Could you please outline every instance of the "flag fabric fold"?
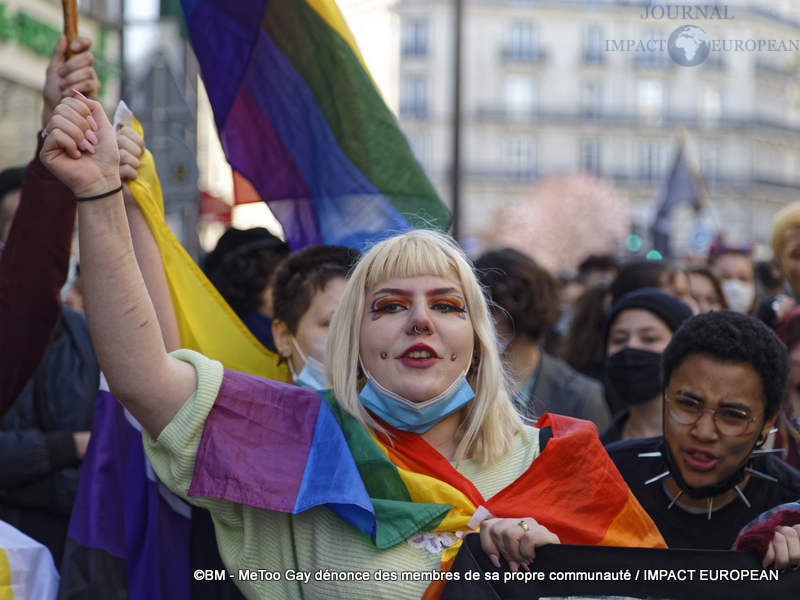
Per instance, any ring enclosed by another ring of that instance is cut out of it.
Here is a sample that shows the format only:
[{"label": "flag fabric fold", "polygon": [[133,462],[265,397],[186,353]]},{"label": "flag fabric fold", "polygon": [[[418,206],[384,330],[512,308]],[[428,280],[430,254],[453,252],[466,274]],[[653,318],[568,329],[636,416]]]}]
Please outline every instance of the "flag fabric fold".
[{"label": "flag fabric fold", "polygon": [[187,27],[214,113],[223,148],[234,171],[247,178],[281,224],[291,249],[322,243],[345,245],[361,249],[387,236],[418,227],[447,229],[451,217],[412,152],[409,144],[375,86],[341,13],[333,0],[182,0]]},{"label": "flag fabric fold", "polygon": [[[477,527],[472,518],[477,514],[513,518],[531,516],[559,535],[563,543],[624,546],[665,547],[664,541],[651,519],[641,507],[603,449],[591,423],[558,415],[544,415],[537,426],[551,429],[553,435],[542,452],[519,478],[491,498],[484,499],[476,488],[420,436],[388,427],[392,439],[370,433],[340,408],[330,393],[324,397],[311,391],[226,371],[222,386],[208,418],[199,447],[189,494],[226,500],[263,509],[294,513],[324,504],[357,529],[370,536],[378,548],[389,548],[420,532],[446,532],[469,531]],[[451,547],[442,554],[442,568],[448,568],[461,542],[454,536]],[[334,458],[318,463],[309,457],[327,453]],[[324,436],[318,438],[321,422],[325,421]]]}]

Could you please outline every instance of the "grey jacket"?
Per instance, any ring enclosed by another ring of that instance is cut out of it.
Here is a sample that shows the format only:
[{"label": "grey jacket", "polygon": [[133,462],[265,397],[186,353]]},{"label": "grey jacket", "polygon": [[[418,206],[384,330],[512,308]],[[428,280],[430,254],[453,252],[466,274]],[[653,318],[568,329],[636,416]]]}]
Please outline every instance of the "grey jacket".
[{"label": "grey jacket", "polygon": [[525,405],[518,407],[523,417],[534,421],[544,413],[553,413],[593,421],[600,431],[604,431],[611,421],[610,411],[605,401],[602,384],[577,372],[563,360],[543,352],[540,359],[540,364],[536,370],[536,380]]}]

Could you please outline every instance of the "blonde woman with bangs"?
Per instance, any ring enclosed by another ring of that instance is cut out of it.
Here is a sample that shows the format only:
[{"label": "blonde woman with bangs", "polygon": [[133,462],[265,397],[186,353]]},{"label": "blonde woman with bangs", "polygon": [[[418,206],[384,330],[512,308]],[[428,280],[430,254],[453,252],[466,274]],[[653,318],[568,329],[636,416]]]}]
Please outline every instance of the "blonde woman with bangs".
[{"label": "blonde woman with bangs", "polygon": [[224,369],[220,363],[188,350],[166,352],[159,323],[135,260],[123,204],[115,134],[100,105],[77,95],[64,100],[49,123],[41,157],[44,164],[73,191],[79,201],[81,256],[87,316],[97,354],[111,390],[141,424],[147,456],[161,481],[175,493],[212,513],[221,557],[247,598],[435,598],[441,589],[439,577],[429,586],[431,572],[449,569],[464,533],[479,532],[481,546],[498,569],[528,568],[539,547],[551,543],[658,546],[664,542],[600,446],[592,423],[547,414],[533,427],[523,425],[511,406],[487,303],[467,258],[449,237],[419,230],[388,239],[369,250],[354,269],[329,328],[326,371],[333,388],[325,394]]},{"label": "blonde woman with bangs", "polygon": [[365,315],[371,314],[365,309],[371,290],[380,288],[385,281],[430,276],[453,283],[461,291],[474,335],[474,346],[464,354],[472,353],[468,376],[474,387],[475,401],[468,404],[459,416],[458,425],[445,454],[457,462],[469,456],[483,466],[497,460],[510,449],[515,436],[523,433],[522,424],[509,399],[507,381],[497,352],[494,329],[483,292],[467,259],[451,238],[432,231],[416,231],[378,243],[354,270],[345,289],[341,303],[343,309],[335,312],[327,342],[328,374],[335,395],[342,407],[366,427],[376,429],[383,427],[372,418],[358,396],[365,382],[363,366],[359,364],[359,342]]}]

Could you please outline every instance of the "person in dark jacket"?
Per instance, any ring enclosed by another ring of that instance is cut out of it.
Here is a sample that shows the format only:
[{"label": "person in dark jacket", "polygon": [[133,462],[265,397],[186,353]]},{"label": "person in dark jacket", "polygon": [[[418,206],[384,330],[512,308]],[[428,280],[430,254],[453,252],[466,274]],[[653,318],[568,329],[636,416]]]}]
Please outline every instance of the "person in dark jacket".
[{"label": "person in dark jacket", "polygon": [[608,453],[643,507],[653,519],[670,547],[713,549],[730,549],[741,528],[767,510],[800,497],[800,473],[769,452],[759,453],[769,435],[786,390],[787,376],[787,351],[774,332],[754,317],[725,310],[694,316],[676,331],[663,353],[663,436],[623,441],[607,446]]},{"label": "person in dark jacket", "polygon": [[[79,467],[88,446],[94,402],[98,389],[99,367],[91,345],[88,328],[82,315],[60,305],[59,292],[66,279],[75,214],[74,194],[44,168],[38,156],[44,139],[39,135],[39,146],[22,179],[18,206],[0,260],[0,345],[12,350],[3,355],[0,380],[0,426],[0,518],[48,547],[59,566],[77,486]],[[61,37],[49,63],[43,93],[43,125],[63,96],[73,87],[94,98],[101,86],[92,66],[91,41],[82,37],[73,40],[68,57],[66,37]]]},{"label": "person in dark jacket", "polygon": [[87,448],[94,404],[99,382],[99,366],[92,347],[88,329],[83,315],[64,307],[52,341],[41,364],[0,424],[0,518],[48,547],[57,566],[60,564],[79,477],[79,467]]},{"label": "person in dark jacket", "polygon": [[590,420],[602,430],[609,424],[610,416],[600,383],[577,372],[560,359],[543,351],[540,346],[541,337],[557,322],[559,314],[557,282],[549,273],[529,257],[513,249],[508,248],[486,253],[476,261],[475,266],[481,281],[495,306],[494,317],[503,356],[510,370],[515,387],[514,403],[525,418],[534,421],[544,413],[554,413]]}]

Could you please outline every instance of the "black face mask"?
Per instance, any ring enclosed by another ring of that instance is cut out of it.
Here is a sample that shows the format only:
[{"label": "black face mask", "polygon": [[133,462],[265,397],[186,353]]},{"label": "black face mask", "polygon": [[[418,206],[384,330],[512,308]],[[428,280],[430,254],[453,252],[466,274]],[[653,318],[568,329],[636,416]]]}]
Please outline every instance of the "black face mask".
[{"label": "black face mask", "polygon": [[643,350],[626,347],[607,358],[605,362],[605,374],[607,384],[621,401],[631,406],[641,405],[659,395],[662,387],[661,374],[661,354]]}]

